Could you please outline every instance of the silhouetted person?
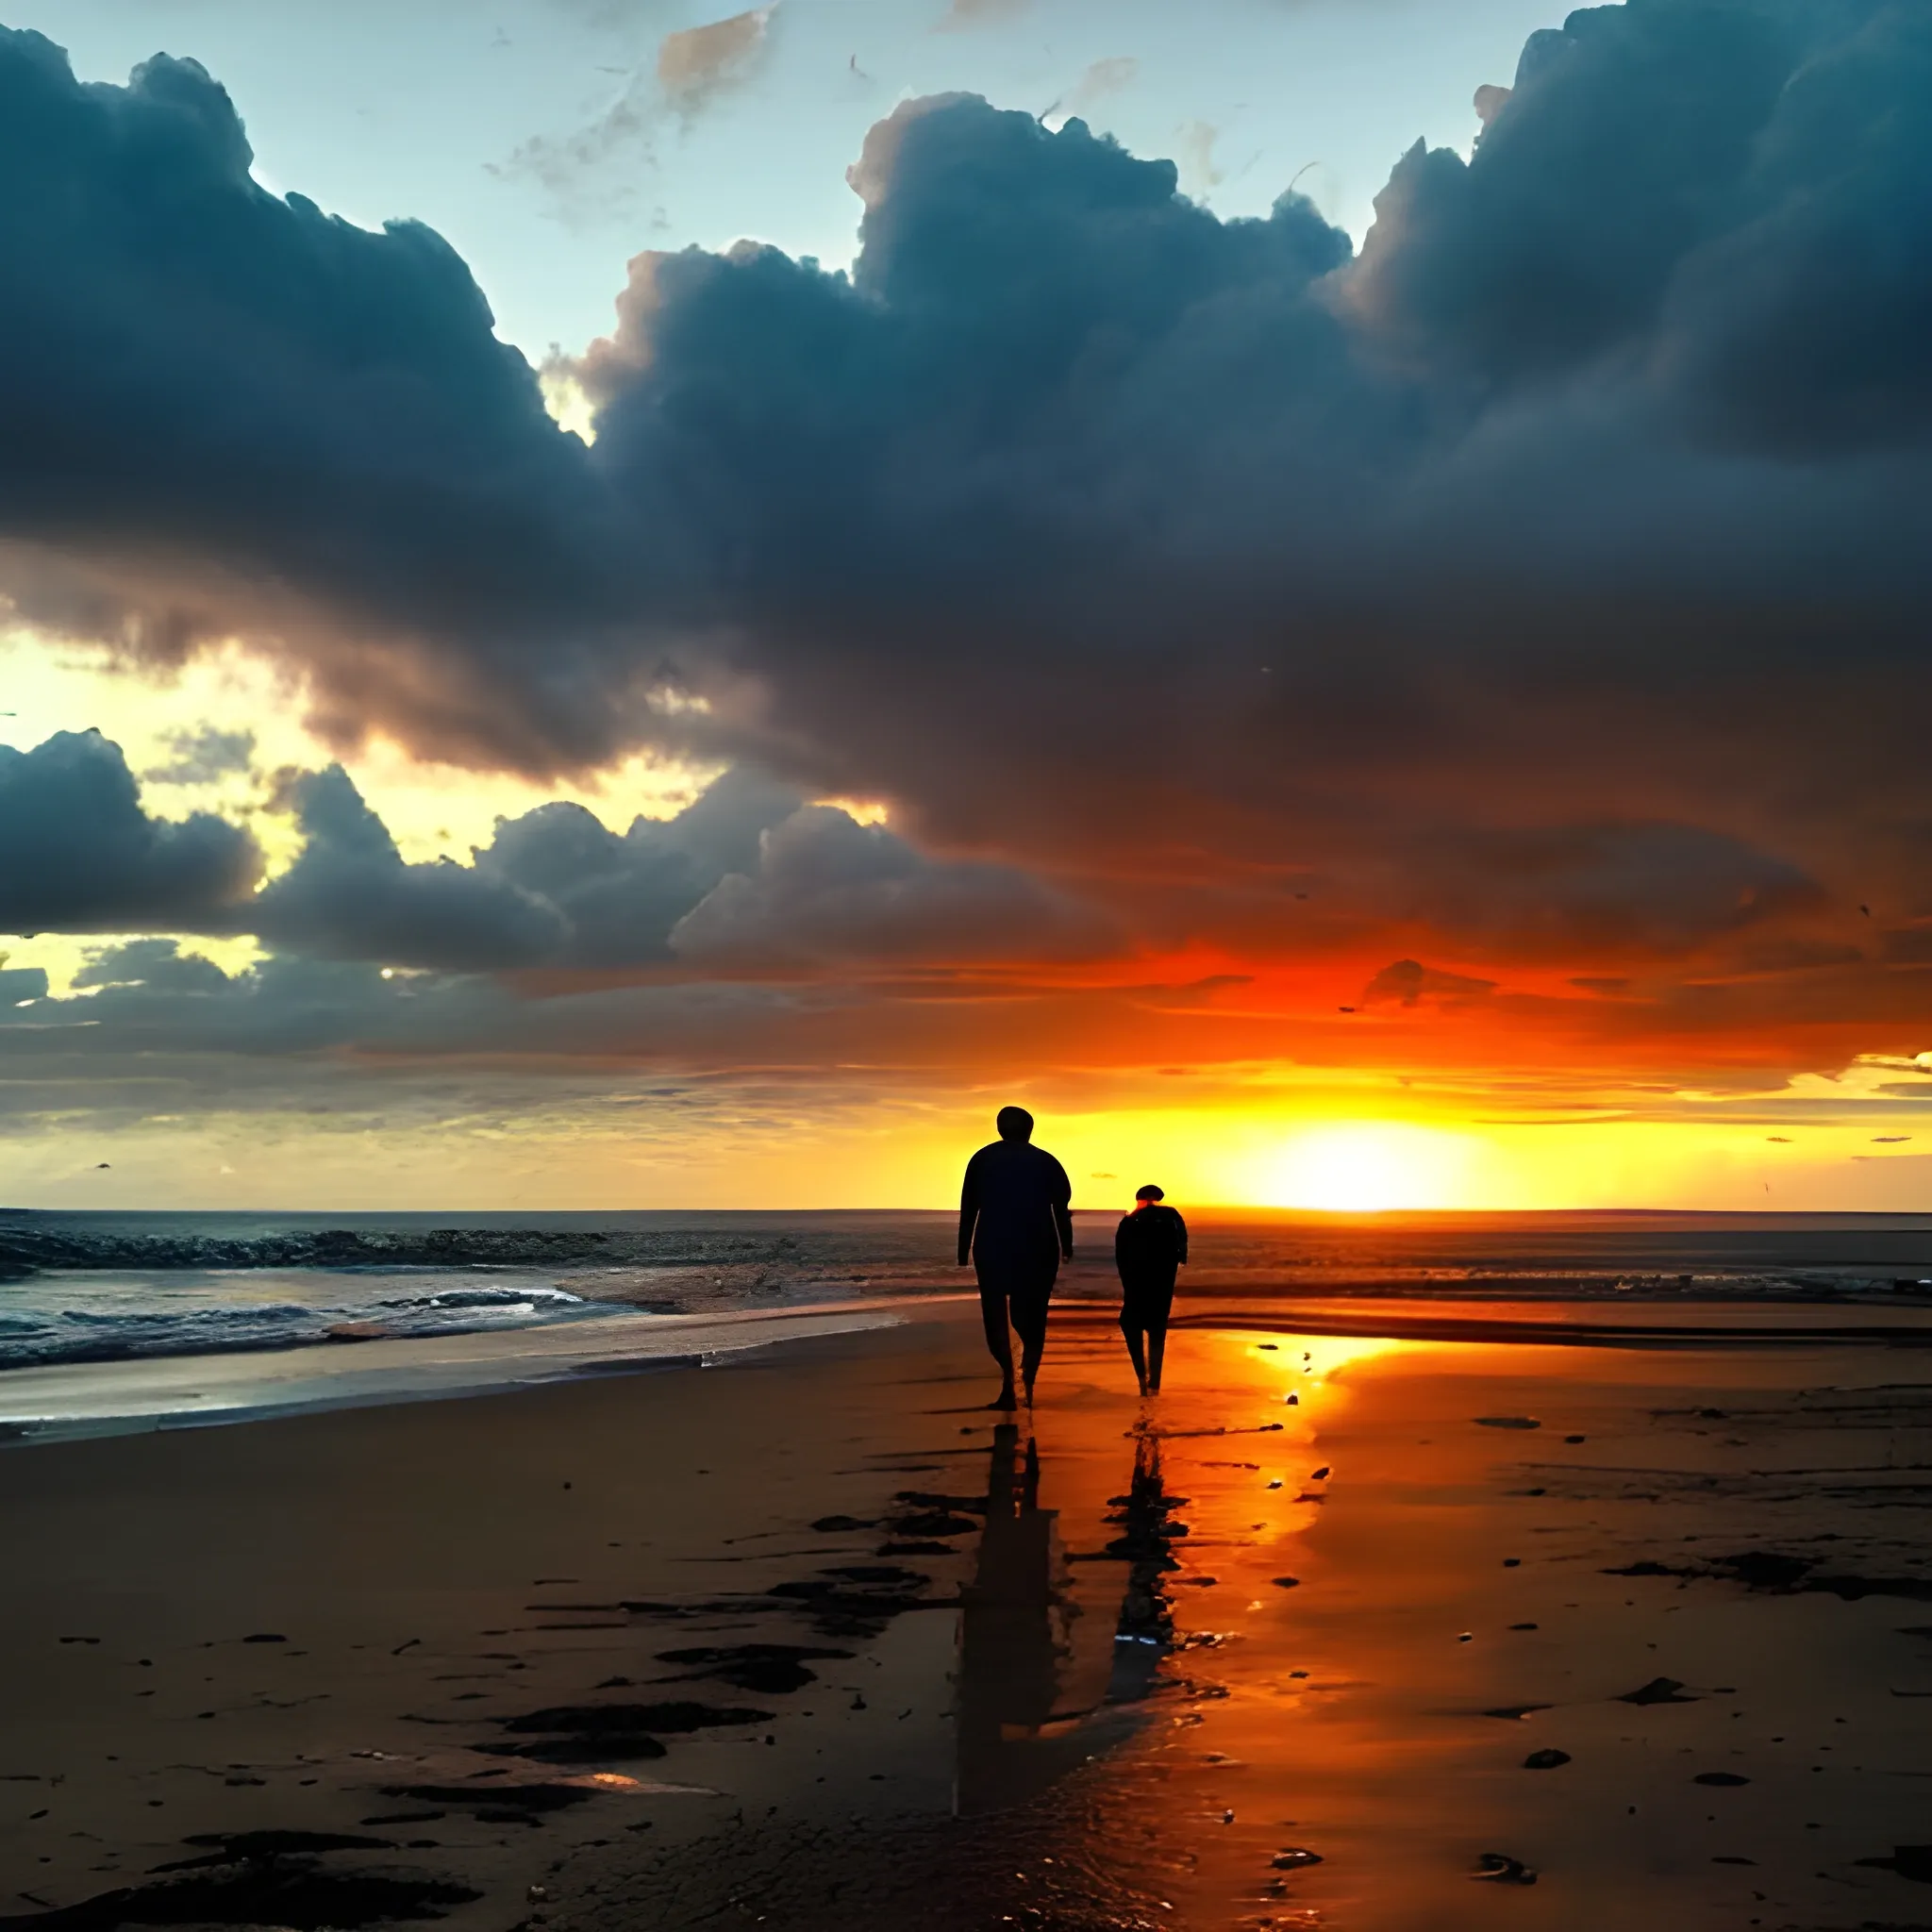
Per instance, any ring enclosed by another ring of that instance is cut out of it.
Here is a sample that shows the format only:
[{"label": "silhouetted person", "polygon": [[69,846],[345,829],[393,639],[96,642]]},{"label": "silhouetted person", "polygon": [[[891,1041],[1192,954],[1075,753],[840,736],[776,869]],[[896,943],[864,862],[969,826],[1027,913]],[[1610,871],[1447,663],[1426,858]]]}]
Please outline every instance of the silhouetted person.
[{"label": "silhouetted person", "polygon": [[1120,1323],[1142,1395],[1159,1391],[1166,1337],[1178,1267],[1187,1261],[1188,1239],[1185,1222],[1178,1212],[1162,1205],[1163,1190],[1150,1184],[1136,1191],[1137,1208],[1119,1223],[1115,1242],[1116,1263],[1124,1292]]},{"label": "silhouetted person", "polygon": [[1008,1322],[1021,1338],[1023,1388],[1029,1405],[1044,1345],[1049,1301],[1061,1258],[1072,1259],[1071,1184],[1061,1164],[1048,1153],[1030,1144],[1034,1118],[1019,1107],[1006,1107],[995,1117],[999,1140],[976,1151],[968,1163],[963,1182],[958,1239],[958,1264],[974,1263],[988,1346],[1003,1375],[1001,1391],[990,1407],[1013,1408],[1015,1391]]}]

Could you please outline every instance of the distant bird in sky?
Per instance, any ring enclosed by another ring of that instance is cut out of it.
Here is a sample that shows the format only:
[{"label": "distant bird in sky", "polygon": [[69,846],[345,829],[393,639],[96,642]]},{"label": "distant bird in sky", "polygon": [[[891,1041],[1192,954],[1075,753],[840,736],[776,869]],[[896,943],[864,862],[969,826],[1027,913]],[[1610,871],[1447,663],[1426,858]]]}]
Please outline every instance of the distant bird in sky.
[{"label": "distant bird in sky", "polygon": [[97,1171],[109,1169],[110,1163],[105,1162],[97,1163]]}]

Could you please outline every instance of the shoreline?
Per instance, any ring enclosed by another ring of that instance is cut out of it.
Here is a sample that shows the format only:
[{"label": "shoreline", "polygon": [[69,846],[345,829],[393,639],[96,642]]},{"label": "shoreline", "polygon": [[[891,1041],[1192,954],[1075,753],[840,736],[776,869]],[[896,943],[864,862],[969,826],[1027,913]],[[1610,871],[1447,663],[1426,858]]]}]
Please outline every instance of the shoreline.
[{"label": "shoreline", "polygon": [[435,1338],[383,1338],[266,1350],[142,1357],[0,1371],[0,1449],[111,1436],[221,1426],[334,1410],[470,1398],[584,1379],[652,1373],[802,1341],[899,1326],[923,1308],[946,1309],[963,1297],[908,1296],[715,1314],[608,1316],[597,1323],[475,1331]]},{"label": "shoreline", "polygon": [[[275,1349],[138,1357],[0,1371],[0,1450],[98,1437],[222,1426],[335,1409],[462,1399],[576,1380],[659,1373],[814,1339],[958,1319],[978,1309],[974,1292],[916,1293],[703,1313],[611,1315],[588,1323],[480,1330],[438,1337],[348,1339]],[[1791,1299],[1534,1297],[1521,1300],[1443,1294],[1314,1297],[1203,1288],[1176,1299],[1174,1330],[1261,1332],[1396,1341],[1630,1349],[1785,1349],[1841,1345],[1887,1348],[1932,1347],[1932,1307],[1902,1307],[1879,1297]],[[1112,1331],[1113,1303],[1101,1295],[1066,1293],[1055,1301],[1054,1332]],[[1794,1307],[1832,1311],[1829,1317],[1793,1323]]]}]

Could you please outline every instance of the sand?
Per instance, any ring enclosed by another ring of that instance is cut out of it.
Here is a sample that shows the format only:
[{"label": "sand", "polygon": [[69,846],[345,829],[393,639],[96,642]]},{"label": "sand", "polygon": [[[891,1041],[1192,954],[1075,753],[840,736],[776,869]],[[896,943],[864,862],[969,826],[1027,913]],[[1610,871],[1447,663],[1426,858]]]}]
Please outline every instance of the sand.
[{"label": "sand", "polygon": [[0,1924],[470,1925],[595,1932],[706,1925],[1438,1928],[1932,1925],[1925,1713],[1932,1708],[1932,1361],[1904,1340],[1789,1337],[1727,1347],[1697,1333],[1618,1347],[1299,1333],[1288,1312],[1245,1304],[1175,1335],[1158,1404],[1134,1399],[1117,1338],[1091,1312],[1057,1322],[1041,1406],[1025,1429],[998,1434],[969,1311],[644,1374],[111,1440],[27,1442],[0,1451]]}]

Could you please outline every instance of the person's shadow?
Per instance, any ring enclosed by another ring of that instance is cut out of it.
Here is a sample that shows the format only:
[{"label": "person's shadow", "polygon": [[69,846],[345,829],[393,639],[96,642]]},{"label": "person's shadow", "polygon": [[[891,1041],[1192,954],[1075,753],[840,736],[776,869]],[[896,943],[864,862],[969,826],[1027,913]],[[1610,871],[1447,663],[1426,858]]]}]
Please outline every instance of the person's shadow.
[{"label": "person's shadow", "polygon": [[1162,1480],[1159,1440],[1146,1432],[1137,1438],[1135,1465],[1127,1493],[1113,1500],[1118,1512],[1108,1520],[1123,1532],[1106,1546],[1107,1556],[1125,1559],[1129,1567],[1115,1635],[1113,1666],[1106,1699],[1109,1705],[1137,1703],[1151,1694],[1159,1665],[1174,1641],[1173,1606],[1165,1578],[1180,1566],[1171,1553],[1174,1541],[1188,1535],[1188,1526],[1174,1520],[1172,1512],[1188,1500],[1169,1495]]},{"label": "person's shadow", "polygon": [[996,1808],[1029,1798],[1066,1768],[1048,1732],[1058,1692],[1068,1604],[1062,1585],[1064,1557],[1057,1529],[1057,1512],[1039,1508],[1040,1461],[1037,1443],[1028,1437],[1023,1452],[1019,1426],[1004,1423],[994,1427],[985,1524],[974,1580],[963,1593],[958,1689],[956,1809],[963,1816]]},{"label": "person's shadow", "polygon": [[1037,1443],[1012,1424],[994,1428],[984,1533],[974,1580],[963,1592],[957,1705],[956,1812],[966,1817],[1026,1802],[1113,1741],[1139,1722],[1121,1710],[1116,1722],[1095,1725],[1100,1711],[1138,1704],[1149,1695],[1173,1638],[1173,1617],[1165,1578],[1177,1565],[1170,1554],[1172,1541],[1188,1533],[1171,1515],[1182,1501],[1164,1492],[1158,1441],[1141,1436],[1128,1492],[1112,1500],[1118,1537],[1085,1560],[1124,1559],[1128,1566],[1105,1696],[1091,1709],[1058,1709],[1072,1652],[1073,1603],[1056,1511],[1039,1507],[1041,1466]]}]

